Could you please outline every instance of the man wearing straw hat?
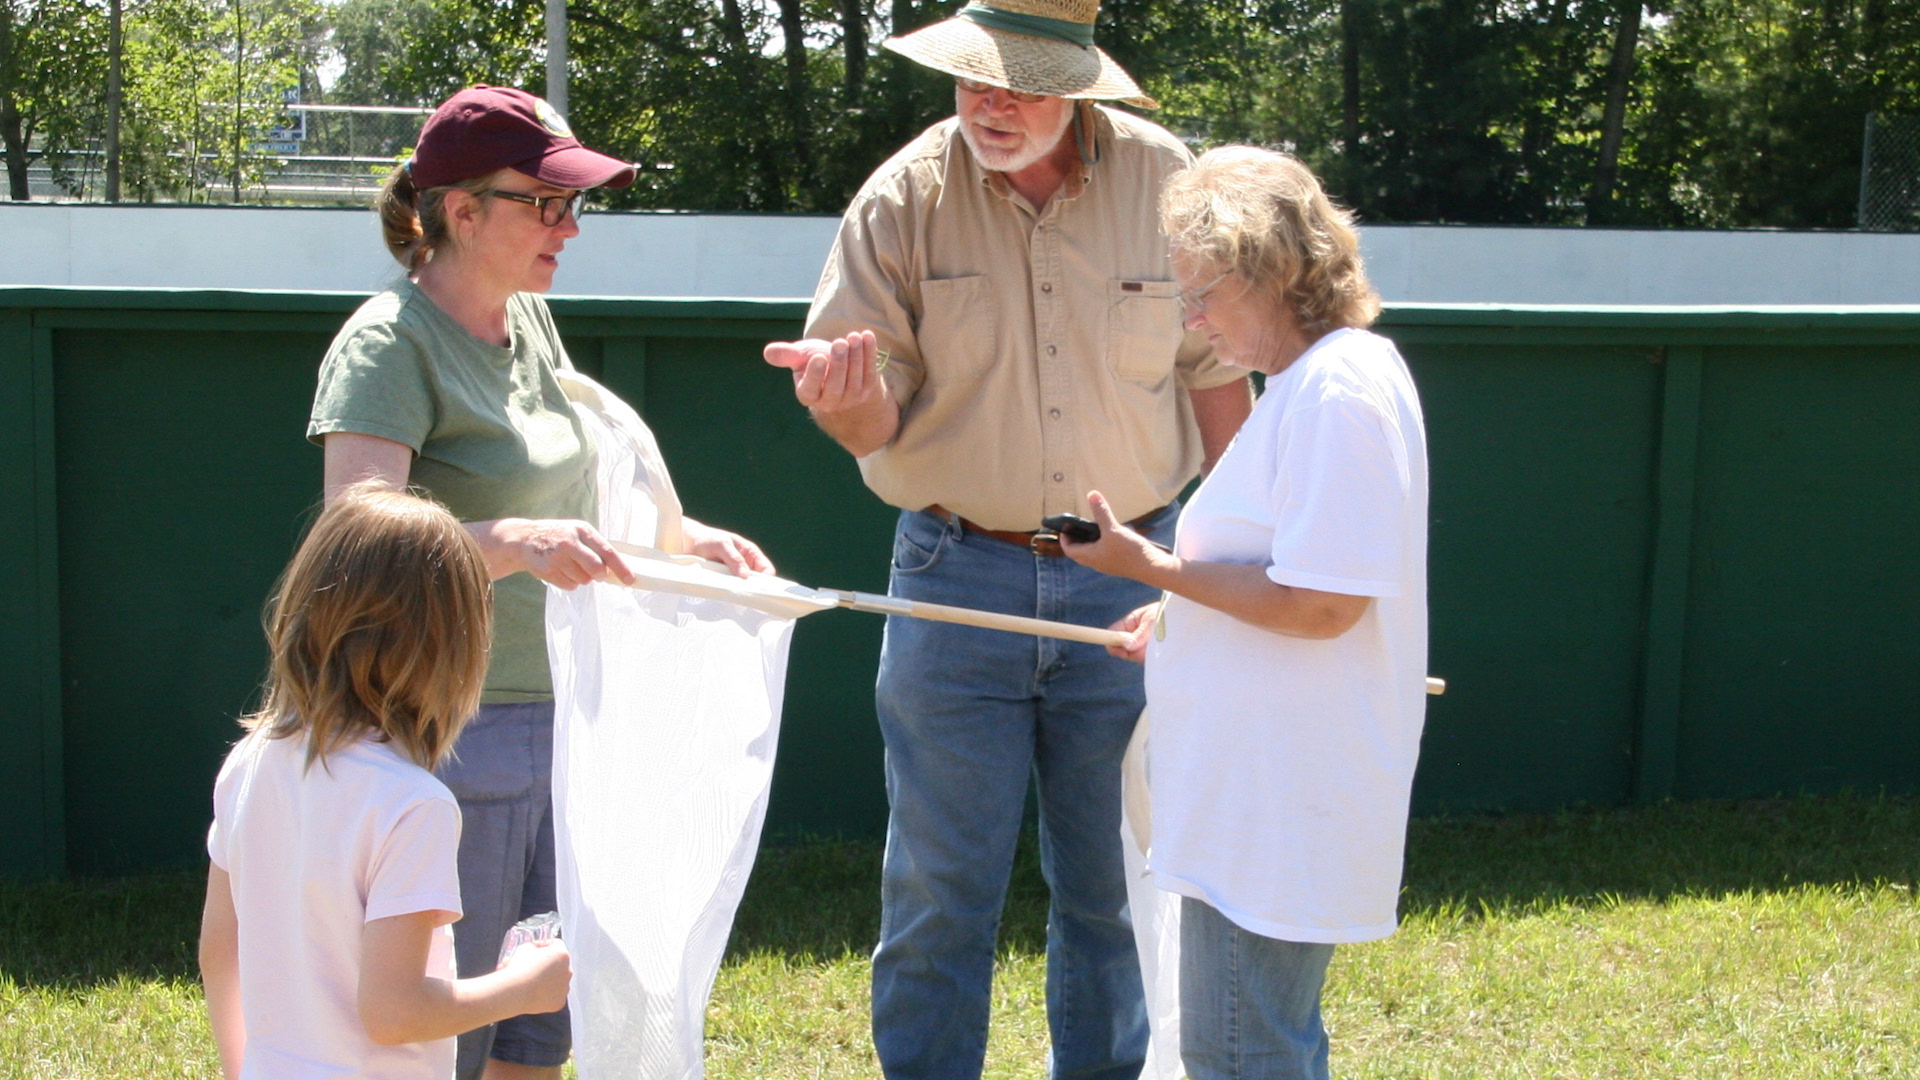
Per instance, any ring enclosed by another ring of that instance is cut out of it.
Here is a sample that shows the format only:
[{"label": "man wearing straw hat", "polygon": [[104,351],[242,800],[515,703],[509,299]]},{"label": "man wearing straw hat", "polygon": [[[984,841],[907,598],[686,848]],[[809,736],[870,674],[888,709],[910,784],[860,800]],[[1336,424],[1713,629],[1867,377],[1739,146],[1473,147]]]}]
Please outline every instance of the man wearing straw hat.
[{"label": "man wearing straw hat", "polygon": [[[987,0],[885,46],[955,78],[957,115],[932,127],[876,171],[847,210],[800,342],[770,343],[766,359],[792,371],[797,396],[824,430],[857,457],[868,486],[902,511],[895,538],[891,592],[900,597],[1104,627],[1152,597],[1140,585],[1091,572],[1066,559],[1042,519],[1065,512],[1088,515],[1084,492],[1102,490],[1122,519],[1164,543],[1171,539],[1178,491],[1225,448],[1251,407],[1247,384],[1182,327],[1181,304],[1157,222],[1158,191],[1191,157],[1166,130],[1094,100],[1156,106],[1092,40],[1098,0]],[[983,1064],[996,933],[1031,776],[1038,790],[1042,868],[1053,895],[1048,925],[1048,1000],[1053,1078],[1133,1078],[1141,1068],[1148,1029],[1126,903],[1120,839],[1119,761],[1144,701],[1139,669],[1094,646],[938,623],[889,618],[876,693],[891,810],[873,985],[873,1039],[891,1080],[978,1077]]]}]

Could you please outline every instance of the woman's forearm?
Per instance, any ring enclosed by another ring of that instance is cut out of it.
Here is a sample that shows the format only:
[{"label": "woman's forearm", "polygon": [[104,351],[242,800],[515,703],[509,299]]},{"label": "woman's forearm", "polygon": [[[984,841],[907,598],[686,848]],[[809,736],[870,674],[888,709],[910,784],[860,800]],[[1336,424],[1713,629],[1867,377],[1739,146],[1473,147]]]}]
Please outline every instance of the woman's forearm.
[{"label": "woman's forearm", "polygon": [[1270,632],[1310,639],[1334,639],[1352,628],[1365,613],[1370,598],[1294,587],[1272,582],[1263,566],[1197,561],[1157,552],[1158,557],[1150,557],[1140,580]]},{"label": "woman's forearm", "polygon": [[504,518],[463,524],[476,540],[493,581],[523,570],[541,581],[569,590],[592,581],[615,581],[632,585],[633,574],[616,550],[588,522],[577,520]]},{"label": "woman's forearm", "polygon": [[462,523],[463,527],[475,540],[481,552],[491,580],[497,580],[524,569],[519,538],[520,527],[531,523],[524,519],[503,518],[484,521]]},{"label": "woman's forearm", "polygon": [[1118,521],[1110,504],[1099,491],[1089,491],[1087,498],[1102,534],[1092,543],[1078,543],[1063,535],[1061,545],[1067,557],[1103,573],[1135,580],[1225,613],[1254,626],[1283,635],[1314,639],[1334,639],[1353,627],[1365,612],[1370,598],[1287,586],[1271,581],[1264,566],[1181,559]]}]

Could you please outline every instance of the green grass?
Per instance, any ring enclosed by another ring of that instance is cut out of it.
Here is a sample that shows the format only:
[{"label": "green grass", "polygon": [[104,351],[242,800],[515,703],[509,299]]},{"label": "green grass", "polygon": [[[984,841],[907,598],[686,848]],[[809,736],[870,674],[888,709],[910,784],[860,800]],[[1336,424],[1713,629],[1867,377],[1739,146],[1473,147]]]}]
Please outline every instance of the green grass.
[{"label": "green grass", "polygon": [[[1400,935],[1338,951],[1326,996],[1336,1075],[1349,1078],[1525,1078],[1531,1080],[1915,1077],[1920,1071],[1920,799],[1838,798],[1673,804],[1646,810],[1437,819],[1414,823]],[[0,1077],[151,1078],[216,1075],[191,968],[200,886],[198,875],[160,875],[122,881],[0,884]],[[719,1080],[875,1076],[866,1016],[867,956],[876,932],[878,852],[874,845],[814,843],[764,851],[741,913],[709,1017],[709,1074]],[[1002,936],[988,1076],[1042,1078],[1046,1043],[1042,985],[1045,892],[1029,849],[1022,855]]]}]

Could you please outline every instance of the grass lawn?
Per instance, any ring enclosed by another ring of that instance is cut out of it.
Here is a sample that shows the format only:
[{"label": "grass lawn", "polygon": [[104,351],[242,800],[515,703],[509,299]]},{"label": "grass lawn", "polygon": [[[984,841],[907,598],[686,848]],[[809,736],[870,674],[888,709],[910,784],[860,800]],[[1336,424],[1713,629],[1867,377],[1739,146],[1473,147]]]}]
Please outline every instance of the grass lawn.
[{"label": "grass lawn", "polygon": [[[1920,1065],[1920,799],[1813,798],[1751,802],[1673,804],[1645,810],[1437,819],[1413,825],[1402,931],[1393,938],[1337,952],[1325,1002],[1337,1076],[1352,1078],[1525,1078],[1531,1080],[1917,1077]],[[200,885],[197,874],[0,886],[0,1077],[146,1079],[217,1076],[192,971]],[[877,847],[818,843],[763,851],[714,995],[709,1028],[709,1074],[719,1080],[876,1076],[866,1022],[867,955],[877,928]],[[1029,851],[1021,859],[1003,932],[988,1076],[1044,1077],[1043,943],[1045,894]]]}]

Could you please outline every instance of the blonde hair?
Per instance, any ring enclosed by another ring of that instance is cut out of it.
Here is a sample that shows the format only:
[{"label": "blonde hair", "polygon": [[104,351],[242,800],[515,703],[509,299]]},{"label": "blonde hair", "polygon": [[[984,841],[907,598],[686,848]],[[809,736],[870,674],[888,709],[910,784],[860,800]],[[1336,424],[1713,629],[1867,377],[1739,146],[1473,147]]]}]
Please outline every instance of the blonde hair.
[{"label": "blonde hair", "polygon": [[421,191],[415,187],[410,168],[403,164],[390,171],[375,199],[375,208],[380,218],[384,243],[391,254],[409,274],[429,262],[436,250],[453,245],[444,207],[446,195],[457,188],[479,197],[493,185],[493,174]]},{"label": "blonde hair", "polygon": [[1249,146],[1227,146],[1206,152],[1193,167],[1171,178],[1161,196],[1161,225],[1177,254],[1206,262],[1221,271],[1235,271],[1257,290],[1287,305],[1304,331],[1320,335],[1341,327],[1368,327],[1380,313],[1380,299],[1366,278],[1351,214],[1331,202],[1311,170],[1292,156]]},{"label": "blonde hair", "polygon": [[367,735],[392,744],[415,763],[430,769],[443,761],[469,716],[476,710],[486,673],[491,632],[490,579],[477,543],[447,510],[433,502],[368,482],[349,487],[319,515],[278,583],[265,621],[272,663],[263,706],[242,725],[271,739],[307,735],[306,766]]}]

